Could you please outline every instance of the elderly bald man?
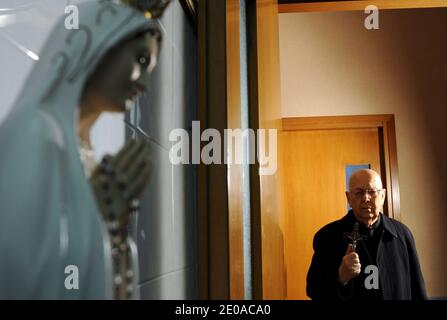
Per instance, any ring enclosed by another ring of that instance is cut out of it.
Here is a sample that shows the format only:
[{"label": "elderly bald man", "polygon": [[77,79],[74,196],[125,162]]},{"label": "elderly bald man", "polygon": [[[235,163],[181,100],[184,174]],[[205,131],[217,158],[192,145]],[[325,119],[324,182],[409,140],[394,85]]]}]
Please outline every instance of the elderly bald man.
[{"label": "elderly bald man", "polygon": [[[313,243],[314,253],[307,277],[307,295],[314,300],[418,300],[426,299],[426,291],[412,233],[405,225],[384,215],[383,209],[386,193],[379,175],[374,170],[362,169],[353,173],[349,181],[349,190],[345,194],[352,209],[341,219],[325,226],[316,233]],[[352,238],[359,239],[354,247]]]}]

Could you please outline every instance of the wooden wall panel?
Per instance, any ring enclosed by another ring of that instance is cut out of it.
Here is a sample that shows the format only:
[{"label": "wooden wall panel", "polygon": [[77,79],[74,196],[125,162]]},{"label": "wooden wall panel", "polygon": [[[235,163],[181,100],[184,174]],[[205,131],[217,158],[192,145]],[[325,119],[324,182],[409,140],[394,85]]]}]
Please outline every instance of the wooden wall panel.
[{"label": "wooden wall panel", "polygon": [[[257,88],[258,110],[258,126],[262,129],[276,129],[280,131],[282,127],[281,114],[279,47],[278,6],[276,0],[257,0],[256,4],[257,62]],[[284,260],[284,244],[282,219],[283,199],[280,169],[273,175],[258,176],[260,188],[260,198],[262,261],[262,295],[264,299],[284,299],[286,295],[286,278]]]},{"label": "wooden wall panel", "polygon": [[[229,239],[230,261],[230,298],[239,300],[244,299],[244,279],[243,234],[243,213],[242,166],[239,164],[231,163],[228,167],[228,195],[229,217]],[[240,77],[240,40],[239,35],[240,31],[239,6],[239,0],[227,0],[227,31],[226,35],[227,47],[227,117],[228,129],[234,129],[241,128]],[[239,144],[237,147],[233,141],[234,148],[242,148]]]},{"label": "wooden wall panel", "polygon": [[[202,163],[199,167],[198,181],[199,189],[199,298],[204,299],[216,299],[223,300],[230,298],[229,277],[229,243],[228,186],[227,182],[228,174],[226,166],[218,164],[206,165]],[[199,118],[202,130],[209,128],[217,129],[222,137],[227,126],[227,83],[221,79],[226,79],[226,1],[200,1],[198,30],[199,40]],[[206,143],[202,142],[201,147]]]}]

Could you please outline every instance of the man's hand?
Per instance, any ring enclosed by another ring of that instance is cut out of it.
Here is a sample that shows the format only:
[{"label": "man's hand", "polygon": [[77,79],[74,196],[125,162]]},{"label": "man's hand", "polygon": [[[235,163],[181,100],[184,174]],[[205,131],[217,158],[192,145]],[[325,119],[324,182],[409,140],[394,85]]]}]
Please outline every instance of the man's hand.
[{"label": "man's hand", "polygon": [[358,275],[361,271],[361,266],[358,254],[354,252],[352,245],[350,244],[347,249],[346,253],[338,270],[338,279],[340,283],[345,284]]}]

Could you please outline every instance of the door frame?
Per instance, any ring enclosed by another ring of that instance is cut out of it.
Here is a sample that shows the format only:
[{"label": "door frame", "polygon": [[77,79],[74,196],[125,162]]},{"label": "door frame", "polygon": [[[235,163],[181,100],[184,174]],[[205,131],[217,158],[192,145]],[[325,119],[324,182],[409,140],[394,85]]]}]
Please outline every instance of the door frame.
[{"label": "door frame", "polygon": [[[214,164],[206,165],[201,162],[198,171],[198,192],[199,196],[198,215],[198,252],[199,256],[198,271],[199,299],[226,300],[230,298],[229,243],[229,226],[227,169],[225,165]],[[222,137],[227,124],[227,82],[221,80],[227,76],[226,51],[226,1],[199,1],[198,14],[198,58],[199,110],[198,115],[201,131],[210,128],[218,129]],[[202,141],[200,145],[200,151],[206,143]],[[223,147],[220,154],[224,154]]]},{"label": "door frame", "polygon": [[367,6],[372,5],[378,6],[379,10],[390,9],[403,9],[426,8],[438,8],[447,7],[447,0],[407,0],[403,1],[395,0],[376,0],[373,2],[366,0],[344,1],[335,0],[306,2],[283,0],[279,0],[278,13],[309,12],[329,12],[352,11],[364,11]]},{"label": "door frame", "polygon": [[378,129],[379,136],[380,164],[383,169],[381,173],[382,177],[387,193],[387,199],[385,206],[388,212],[388,216],[397,220],[401,220],[400,205],[400,197],[398,171],[397,149],[395,123],[395,117],[391,114],[385,114],[381,115],[364,115],[342,116],[303,117],[298,117],[282,118],[283,131],[316,130],[345,129]]}]

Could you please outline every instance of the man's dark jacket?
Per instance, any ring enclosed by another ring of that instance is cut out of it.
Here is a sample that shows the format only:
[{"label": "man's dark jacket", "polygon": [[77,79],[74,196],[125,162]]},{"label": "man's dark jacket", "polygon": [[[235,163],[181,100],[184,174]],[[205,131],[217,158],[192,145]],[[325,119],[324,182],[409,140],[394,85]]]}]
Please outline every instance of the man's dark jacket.
[{"label": "man's dark jacket", "polygon": [[[377,255],[376,259],[379,272],[379,286],[384,300],[391,300],[426,299],[425,285],[420,267],[413,237],[408,227],[397,221],[381,214],[382,233],[377,250]],[[346,216],[325,226],[316,233],[313,243],[314,253],[307,277],[307,295],[313,300],[339,300],[345,297],[340,293],[346,289],[337,282],[338,270],[350,241],[344,237],[344,233],[351,233],[356,219],[351,210]],[[362,264],[362,273],[365,265]]]}]

